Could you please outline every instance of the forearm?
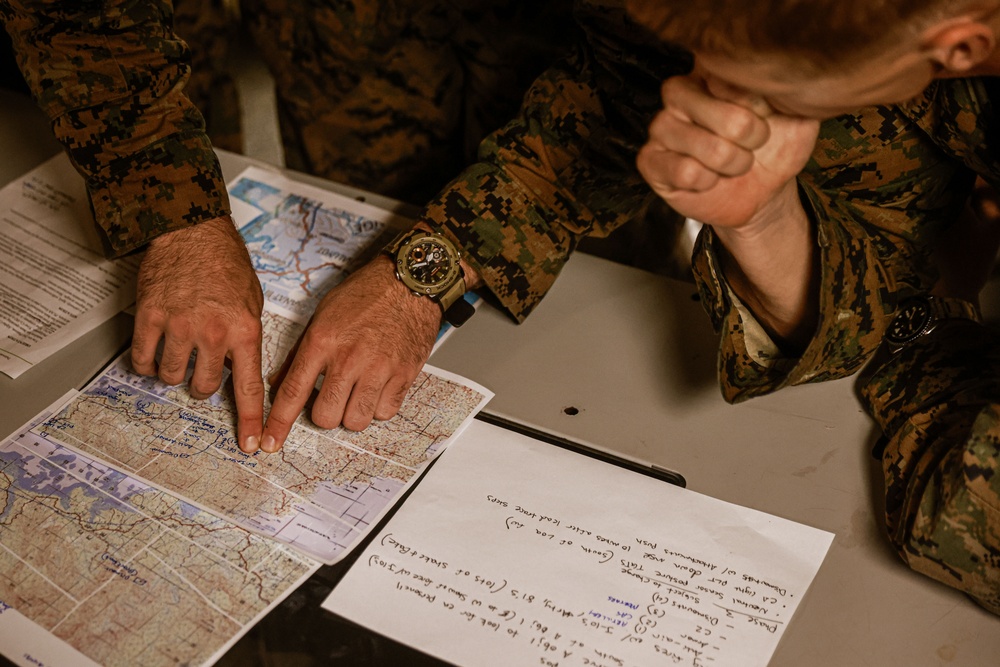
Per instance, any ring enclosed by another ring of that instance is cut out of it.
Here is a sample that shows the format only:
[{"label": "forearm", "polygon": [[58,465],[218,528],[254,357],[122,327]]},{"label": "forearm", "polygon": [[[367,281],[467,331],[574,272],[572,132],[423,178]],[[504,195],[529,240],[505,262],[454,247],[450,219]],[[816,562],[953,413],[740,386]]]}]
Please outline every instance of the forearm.
[{"label": "forearm", "polygon": [[739,227],[712,227],[722,247],[721,266],[730,288],[751,311],[775,342],[792,352],[801,352],[816,329],[819,289],[818,249],[810,222],[798,198],[795,181],[790,181],[785,192],[747,224]]},{"label": "forearm", "polygon": [[861,383],[861,394],[867,410],[882,428],[887,442],[882,458],[885,477],[886,523],[890,539],[902,558],[914,569],[967,593],[995,613],[1000,613],[1000,477],[997,473],[997,442],[1000,437],[1000,336],[983,325],[958,320],[928,334],[882,362]]},{"label": "forearm", "polygon": [[87,183],[97,223],[104,230],[107,253],[123,254],[162,234],[229,213],[228,200],[217,160],[204,131],[201,116],[181,92],[187,73],[187,48],[169,31],[171,8],[168,2],[132,3],[110,0],[97,6],[29,0],[5,0],[0,6],[21,67],[38,103],[52,120],[54,131]]}]

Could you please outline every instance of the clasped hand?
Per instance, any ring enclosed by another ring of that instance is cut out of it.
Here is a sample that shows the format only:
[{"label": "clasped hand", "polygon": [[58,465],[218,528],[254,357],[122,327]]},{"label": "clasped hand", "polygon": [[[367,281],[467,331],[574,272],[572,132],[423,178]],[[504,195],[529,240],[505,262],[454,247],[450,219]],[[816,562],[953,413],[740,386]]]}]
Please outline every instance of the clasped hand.
[{"label": "clasped hand", "polygon": [[764,99],[740,90],[714,78],[692,75],[667,79],[661,89],[664,108],[651,122],[648,140],[637,156],[637,167],[652,189],[679,213],[714,227],[738,228],[770,219],[770,210],[788,206],[787,197],[795,197],[794,180],[809,159],[818,133],[818,121],[777,114]]},{"label": "clasped hand", "polygon": [[637,156],[637,167],[652,189],[679,213],[712,227],[721,246],[717,248],[727,283],[775,340],[792,351],[806,344],[815,326],[818,299],[816,250],[811,225],[799,199],[796,177],[809,160],[818,135],[819,121],[778,114],[765,100],[710,77],[693,75],[668,79],[662,87],[664,108],[652,121],[647,142]]}]

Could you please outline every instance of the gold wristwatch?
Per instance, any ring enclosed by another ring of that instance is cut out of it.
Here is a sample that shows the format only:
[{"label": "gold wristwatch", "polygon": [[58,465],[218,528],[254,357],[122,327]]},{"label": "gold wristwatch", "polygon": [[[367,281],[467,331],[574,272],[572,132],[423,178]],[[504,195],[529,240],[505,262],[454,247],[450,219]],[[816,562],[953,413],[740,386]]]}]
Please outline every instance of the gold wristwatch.
[{"label": "gold wristwatch", "polygon": [[415,229],[403,233],[384,249],[394,259],[396,276],[414,295],[427,297],[439,304],[446,321],[457,328],[465,323],[474,312],[474,307],[463,298],[466,290],[464,276],[460,263],[461,253],[451,240],[441,234]]},{"label": "gold wristwatch", "polygon": [[962,299],[939,297],[924,295],[909,298],[903,301],[885,333],[885,340],[890,352],[896,353],[912,342],[936,329],[941,323],[949,320],[964,319],[981,322],[981,317],[975,304]]}]

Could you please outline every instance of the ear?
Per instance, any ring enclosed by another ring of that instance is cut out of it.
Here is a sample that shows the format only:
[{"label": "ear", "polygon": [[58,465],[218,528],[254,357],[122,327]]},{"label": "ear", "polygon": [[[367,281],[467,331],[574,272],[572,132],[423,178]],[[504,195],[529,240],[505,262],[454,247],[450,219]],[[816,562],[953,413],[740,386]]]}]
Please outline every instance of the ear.
[{"label": "ear", "polygon": [[930,59],[948,73],[954,75],[961,75],[969,73],[992,56],[997,45],[997,36],[992,27],[984,23],[967,17],[963,17],[934,27],[924,33],[923,47]]}]

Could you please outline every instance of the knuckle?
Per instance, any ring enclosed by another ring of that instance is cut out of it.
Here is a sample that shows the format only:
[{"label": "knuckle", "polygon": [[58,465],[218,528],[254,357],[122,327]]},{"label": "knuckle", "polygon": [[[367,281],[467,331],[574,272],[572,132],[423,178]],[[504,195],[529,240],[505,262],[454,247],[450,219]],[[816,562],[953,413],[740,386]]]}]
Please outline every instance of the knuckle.
[{"label": "knuckle", "polygon": [[374,418],[380,421],[387,421],[393,418],[398,413],[399,409],[399,405],[382,405],[375,411]]},{"label": "knuckle", "polygon": [[330,375],[328,374],[323,383],[318,397],[317,404],[330,405],[339,405],[344,403],[347,397],[348,385],[344,378],[338,375]]},{"label": "knuckle", "polygon": [[132,365],[135,370],[143,375],[151,375],[155,373],[154,368],[155,348],[148,346],[139,346],[133,345],[130,355]]},{"label": "knuckle", "polygon": [[190,340],[193,328],[192,324],[187,317],[174,317],[165,323],[164,330],[167,336],[172,339],[181,340]]},{"label": "knuckle", "polygon": [[246,400],[262,400],[265,392],[263,381],[259,378],[252,378],[239,381],[233,385],[240,397]]},{"label": "knuckle", "polygon": [[172,371],[161,366],[158,376],[164,383],[173,386],[179,385],[184,379],[184,374],[176,371]]},{"label": "knuckle", "polygon": [[661,97],[666,104],[675,99],[681,94],[686,86],[686,77],[673,76],[666,79],[661,85]]},{"label": "knuckle", "polygon": [[287,433],[291,428],[294,422],[296,416],[289,418],[282,413],[275,410],[272,410],[267,419],[267,426],[269,430],[275,431],[279,431],[282,433]]},{"label": "knuckle", "polygon": [[673,162],[672,171],[671,185],[679,189],[688,190],[694,190],[699,184],[705,168],[696,160],[687,156],[680,156]]},{"label": "knuckle", "polygon": [[724,167],[737,165],[741,160],[743,152],[740,148],[731,142],[722,140],[716,140],[711,143],[707,151],[708,159],[710,163],[718,167]]},{"label": "knuckle", "polygon": [[343,421],[343,427],[349,430],[357,432],[363,430],[371,423],[372,419],[373,411],[362,410],[360,406],[355,409],[349,410],[345,415]]},{"label": "knuckle", "polygon": [[160,308],[147,305],[143,302],[139,302],[137,306],[136,317],[136,332],[147,329],[155,329],[157,332],[163,329],[167,322],[167,315],[166,311]]},{"label": "knuckle", "polygon": [[208,397],[215,393],[221,385],[221,378],[209,378],[205,379],[192,380],[190,387],[191,394],[197,397]]},{"label": "knuckle", "polygon": [[293,400],[297,399],[310,390],[311,388],[300,374],[289,373],[281,383],[278,392],[283,396],[289,399]]},{"label": "knuckle", "polygon": [[314,408],[311,415],[312,422],[317,426],[324,429],[332,429],[340,426],[339,421],[333,413]]},{"label": "knuckle", "polygon": [[262,329],[259,321],[240,324],[233,329],[232,334],[236,343],[242,346],[250,347],[255,346],[259,347],[262,336]]},{"label": "knuckle", "polygon": [[656,114],[650,123],[648,130],[648,136],[651,142],[661,143],[670,137],[670,129],[674,124],[674,116],[664,109]]},{"label": "knuckle", "polygon": [[217,321],[212,321],[205,324],[201,330],[201,340],[208,346],[214,348],[222,346],[226,341],[228,333],[228,328],[224,323]]},{"label": "knuckle", "polygon": [[753,138],[757,131],[757,124],[759,120],[753,113],[746,109],[738,108],[726,120],[723,127],[723,132],[725,137],[739,143],[743,143],[747,142]]}]

